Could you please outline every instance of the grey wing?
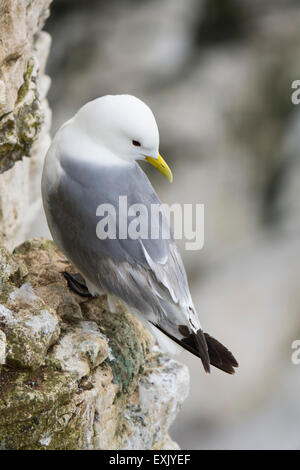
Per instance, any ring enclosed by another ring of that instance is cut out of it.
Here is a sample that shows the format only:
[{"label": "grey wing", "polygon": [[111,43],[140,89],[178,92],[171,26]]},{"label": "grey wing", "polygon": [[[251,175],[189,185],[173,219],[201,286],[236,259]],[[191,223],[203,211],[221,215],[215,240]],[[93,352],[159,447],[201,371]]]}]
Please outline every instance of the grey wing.
[{"label": "grey wing", "polygon": [[[115,295],[137,310],[160,330],[183,347],[200,358],[205,370],[209,372],[211,364],[227,373],[233,373],[238,364],[229,350],[209,335],[203,333],[193,306],[183,265],[173,238],[165,239],[142,238],[138,240],[126,239],[113,239],[99,240],[96,235],[97,216],[96,211],[99,204],[110,203],[117,206],[119,195],[128,195],[128,204],[142,203],[149,209],[152,204],[161,204],[147,177],[137,164],[118,174],[118,169],[112,172],[102,169],[100,175],[97,168],[91,168],[77,162],[77,166],[64,159],[63,173],[58,185],[50,188],[43,184],[43,200],[48,223],[54,239],[63,252],[86,279],[99,288]],[[167,223],[163,217],[158,224]]]},{"label": "grey wing", "polygon": [[[128,167],[102,168],[100,173],[97,167],[85,166],[83,161],[75,163],[67,158],[63,158],[63,171],[59,185],[47,197],[48,217],[53,236],[62,250],[87,280],[96,286],[122,299],[129,305],[141,311],[150,321],[168,326],[172,333],[178,335],[178,325],[190,326],[190,319],[195,329],[200,328],[190,295],[185,270],[174,240],[171,233],[170,239],[163,239],[162,226],[168,224],[166,217],[160,213],[154,223],[151,218],[151,206],[161,202],[145,174],[137,164]],[[99,218],[96,214],[97,208],[101,203],[110,204],[116,208],[116,222],[118,231],[118,208],[119,196],[128,196],[128,207],[133,204],[143,204],[148,210],[148,225],[155,223],[160,225],[159,236],[156,240],[150,236],[134,240],[130,238],[122,239],[99,239],[96,234],[96,229]]]}]

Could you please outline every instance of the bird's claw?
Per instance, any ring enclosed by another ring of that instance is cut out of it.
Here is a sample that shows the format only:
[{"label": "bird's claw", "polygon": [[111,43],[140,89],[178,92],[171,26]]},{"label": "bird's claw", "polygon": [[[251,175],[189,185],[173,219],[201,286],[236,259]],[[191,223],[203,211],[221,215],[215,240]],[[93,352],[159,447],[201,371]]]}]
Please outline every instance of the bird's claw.
[{"label": "bird's claw", "polygon": [[65,271],[64,270],[63,275],[67,281],[68,285],[68,287],[78,295],[82,297],[88,298],[92,297],[92,296],[88,290],[88,289],[83,278],[79,273],[71,274],[69,272]]}]

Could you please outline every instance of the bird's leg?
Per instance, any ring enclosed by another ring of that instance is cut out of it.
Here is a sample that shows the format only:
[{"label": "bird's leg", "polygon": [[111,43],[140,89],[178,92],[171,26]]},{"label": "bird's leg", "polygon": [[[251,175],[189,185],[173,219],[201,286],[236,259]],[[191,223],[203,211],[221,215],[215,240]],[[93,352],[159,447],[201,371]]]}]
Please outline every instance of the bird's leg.
[{"label": "bird's leg", "polygon": [[63,274],[68,283],[68,287],[73,291],[80,296],[85,297],[92,297],[92,296],[89,291],[82,276],[79,273],[73,274],[68,273],[70,272],[64,271]]}]

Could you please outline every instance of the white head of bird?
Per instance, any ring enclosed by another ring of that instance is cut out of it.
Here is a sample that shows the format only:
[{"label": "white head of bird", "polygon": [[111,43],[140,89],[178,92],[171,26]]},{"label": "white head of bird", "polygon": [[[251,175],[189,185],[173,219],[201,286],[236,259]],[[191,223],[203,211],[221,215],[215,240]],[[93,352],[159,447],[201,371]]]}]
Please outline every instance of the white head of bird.
[{"label": "white head of bird", "polygon": [[92,141],[108,151],[112,155],[125,162],[131,163],[137,160],[145,160],[156,168],[172,183],[172,173],[167,164],[159,153],[159,132],[155,118],[149,107],[139,99],[130,95],[107,95],[89,102],[81,108],[72,120],[72,125],[76,126],[86,133]]}]

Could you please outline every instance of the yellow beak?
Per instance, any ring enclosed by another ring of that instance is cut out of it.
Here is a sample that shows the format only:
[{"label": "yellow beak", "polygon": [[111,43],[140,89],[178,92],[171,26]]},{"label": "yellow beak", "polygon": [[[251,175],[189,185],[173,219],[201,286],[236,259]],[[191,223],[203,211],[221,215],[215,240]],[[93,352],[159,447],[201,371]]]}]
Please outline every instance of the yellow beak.
[{"label": "yellow beak", "polygon": [[156,168],[167,178],[170,183],[172,183],[173,179],[172,171],[171,170],[165,161],[159,153],[158,159],[156,159],[152,157],[147,157],[144,159]]}]

